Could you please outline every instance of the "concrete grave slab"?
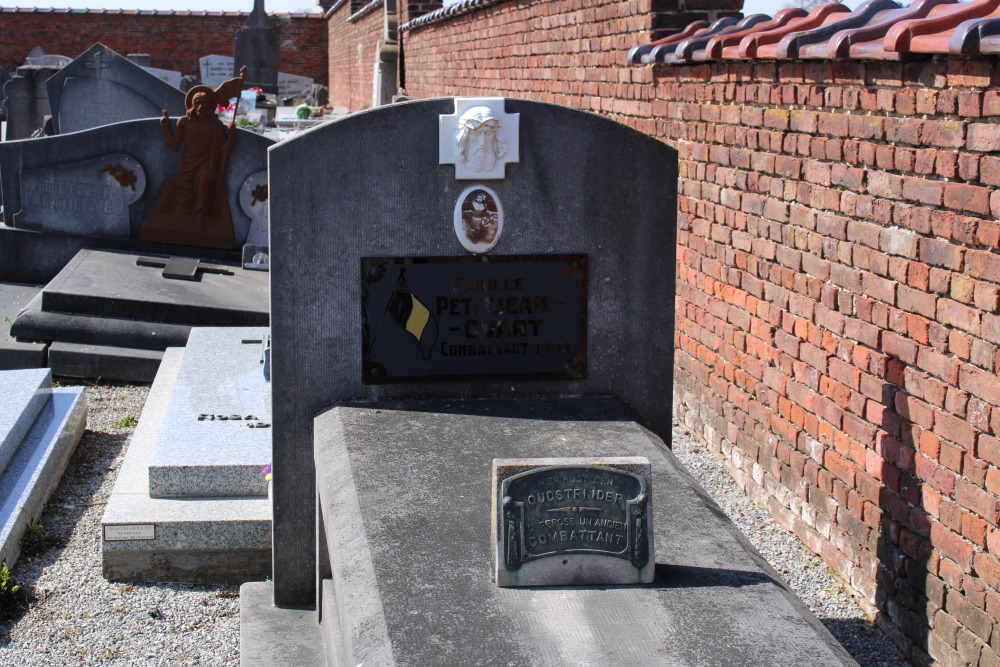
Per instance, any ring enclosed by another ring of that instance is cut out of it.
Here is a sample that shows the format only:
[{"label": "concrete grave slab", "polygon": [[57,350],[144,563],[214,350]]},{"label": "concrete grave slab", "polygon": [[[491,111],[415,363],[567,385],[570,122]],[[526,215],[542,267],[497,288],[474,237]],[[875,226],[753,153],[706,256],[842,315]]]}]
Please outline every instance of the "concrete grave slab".
[{"label": "concrete grave slab", "polygon": [[[84,387],[70,387],[51,389],[45,396],[44,403],[0,478],[0,560],[12,566],[20,554],[21,541],[27,527],[39,518],[48,498],[59,482],[71,455],[85,430],[86,422],[86,401]],[[30,371],[5,371],[0,374],[0,388],[4,387],[6,373],[26,373]]]},{"label": "concrete grave slab", "polygon": [[149,495],[154,498],[246,496],[265,496],[268,488],[260,470],[271,461],[271,387],[264,377],[261,360],[261,344],[267,329],[235,327],[231,328],[196,328],[191,331],[180,370],[149,466]]},{"label": "concrete grave slab", "polygon": [[[148,470],[185,352],[182,348],[170,348],[165,354],[109,500],[102,522],[102,556],[104,576],[110,580],[125,581],[240,582],[267,576],[271,567],[271,505],[266,497],[244,498],[205,498],[163,499],[150,497]],[[147,536],[151,533],[153,539],[113,539],[118,532]]]},{"label": "concrete grave slab", "polygon": [[164,266],[171,264],[167,258],[100,251],[83,250],[16,316],[10,333],[20,339],[48,342],[47,355],[39,365],[48,364],[56,373],[76,377],[99,377],[151,383],[165,348],[186,344],[192,325],[224,326],[265,325],[269,322],[267,275],[233,266],[210,265],[217,268],[207,272],[198,269],[190,279],[176,280],[163,277]]},{"label": "concrete grave slab", "polygon": [[46,345],[42,343],[19,341],[10,335],[10,328],[20,313],[40,294],[41,286],[0,283],[0,370],[8,370],[32,368],[42,368],[46,366]]},{"label": "concrete grave slab", "polygon": [[[854,661],[694,481],[660,439],[638,425],[621,405],[609,399],[579,398],[568,400],[454,400],[381,402],[335,407],[315,418],[316,456],[321,513],[320,537],[331,558],[323,576],[322,624],[334,623],[332,650],[344,652],[345,664],[418,665],[514,664],[521,665],[854,665]],[[654,523],[657,571],[651,585],[500,588],[491,580],[490,475],[492,458],[574,457],[582,456],[643,456],[650,460],[657,513]]]},{"label": "concrete grave slab", "polygon": [[162,275],[162,267],[138,266],[135,254],[85,250],[79,253],[42,292],[42,310],[56,312],[68,312],[76,314],[203,326],[222,325],[241,326],[262,325],[267,323],[268,309],[267,299],[268,291],[266,275],[233,267],[231,276],[205,272],[198,281],[165,279]]},{"label": "concrete grave slab", "polygon": [[184,115],[184,93],[102,44],[96,43],[46,81],[54,129],[57,134],[65,134],[124,121],[147,118],[158,118],[164,108],[172,116]]},{"label": "concrete grave slab", "polygon": [[5,469],[35,421],[39,413],[48,400],[52,390],[51,373],[48,369],[13,370],[0,373],[0,393],[4,398],[4,406],[0,414],[0,472]]}]

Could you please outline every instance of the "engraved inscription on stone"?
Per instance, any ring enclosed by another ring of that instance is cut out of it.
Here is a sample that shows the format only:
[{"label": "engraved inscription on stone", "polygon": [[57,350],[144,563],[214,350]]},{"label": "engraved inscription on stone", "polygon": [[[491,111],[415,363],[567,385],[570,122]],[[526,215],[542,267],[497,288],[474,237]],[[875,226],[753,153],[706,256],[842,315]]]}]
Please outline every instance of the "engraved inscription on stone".
[{"label": "engraved inscription on stone", "polygon": [[123,524],[119,525],[104,525],[104,541],[110,541],[139,540],[151,540],[155,539],[155,524]]},{"label": "engraved inscription on stone", "polygon": [[89,236],[112,238],[130,238],[130,220],[129,205],[137,201],[143,194],[146,184],[145,172],[137,160],[125,154],[115,153],[99,158],[61,165],[58,169],[50,168],[25,169],[19,172],[21,207],[13,216],[14,227]]},{"label": "engraved inscription on stone", "polygon": [[505,567],[514,571],[530,560],[569,553],[578,554],[600,554],[629,560],[637,569],[646,565],[648,558],[646,541],[646,496],[645,481],[641,476],[618,470],[597,466],[566,467],[556,466],[536,469],[505,479],[501,489],[504,509]]}]

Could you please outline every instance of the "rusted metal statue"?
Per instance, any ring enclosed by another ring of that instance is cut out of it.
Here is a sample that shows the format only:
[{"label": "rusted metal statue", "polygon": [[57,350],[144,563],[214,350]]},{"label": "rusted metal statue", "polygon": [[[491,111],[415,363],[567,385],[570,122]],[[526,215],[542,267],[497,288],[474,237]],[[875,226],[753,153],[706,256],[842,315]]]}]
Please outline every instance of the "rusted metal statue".
[{"label": "rusted metal statue", "polygon": [[173,152],[182,149],[177,173],[165,185],[143,225],[141,240],[213,248],[232,249],[234,245],[234,232],[225,181],[225,169],[236,137],[235,120],[229,123],[228,131],[215,114],[217,106],[227,104],[229,99],[240,96],[246,70],[244,66],[239,76],[224,83],[214,90],[204,85],[193,86],[185,97],[186,114],[177,121],[175,130],[171,133],[169,116],[165,110],[160,120],[167,144]]}]

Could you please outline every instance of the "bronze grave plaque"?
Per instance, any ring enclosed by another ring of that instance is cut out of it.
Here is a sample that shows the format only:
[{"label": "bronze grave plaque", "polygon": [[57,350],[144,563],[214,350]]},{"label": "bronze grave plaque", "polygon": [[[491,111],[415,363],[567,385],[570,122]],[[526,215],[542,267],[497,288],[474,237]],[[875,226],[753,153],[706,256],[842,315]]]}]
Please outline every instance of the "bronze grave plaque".
[{"label": "bronze grave plaque", "polygon": [[652,576],[651,507],[649,492],[649,463],[644,459],[620,457],[604,459],[499,459],[494,461],[494,534],[497,544],[495,575],[500,586],[584,584],[642,583]]},{"label": "bronze grave plaque", "polygon": [[362,258],[362,380],[367,384],[474,377],[530,377],[550,379],[582,379],[586,377],[587,255],[491,256],[474,257]]}]

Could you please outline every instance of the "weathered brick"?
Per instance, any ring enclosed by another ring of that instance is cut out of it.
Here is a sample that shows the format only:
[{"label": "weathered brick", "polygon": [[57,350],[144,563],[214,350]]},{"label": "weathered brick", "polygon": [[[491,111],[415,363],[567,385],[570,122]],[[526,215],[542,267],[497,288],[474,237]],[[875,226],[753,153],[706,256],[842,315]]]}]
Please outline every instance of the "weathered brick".
[{"label": "weathered brick", "polygon": [[1000,150],[1000,125],[989,123],[972,123],[968,126],[967,143],[967,148],[970,150],[984,152],[994,152]]}]

